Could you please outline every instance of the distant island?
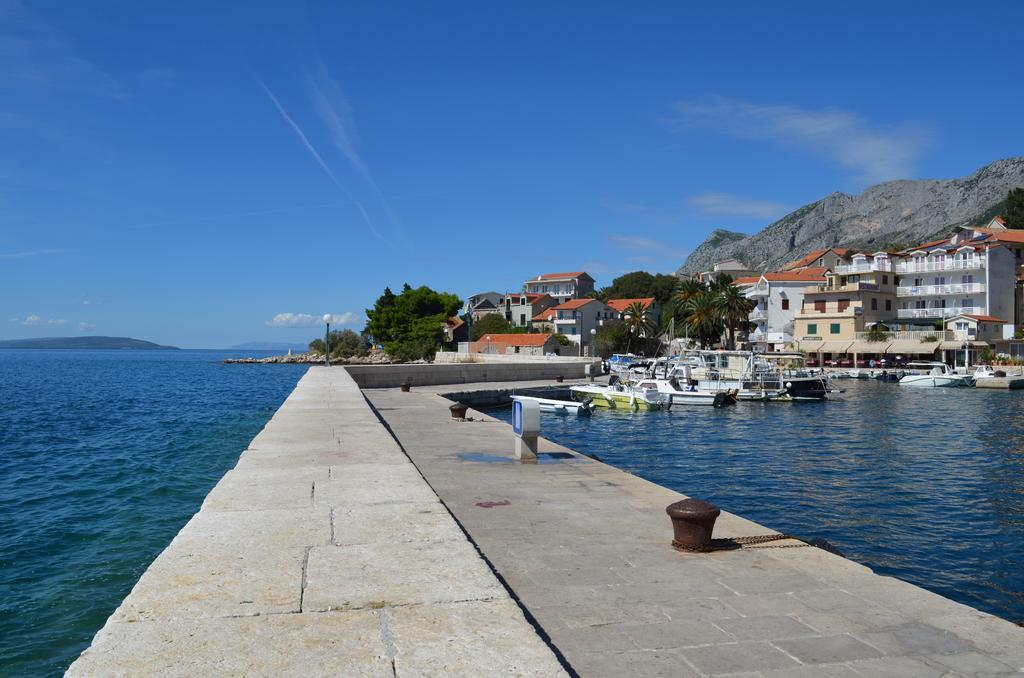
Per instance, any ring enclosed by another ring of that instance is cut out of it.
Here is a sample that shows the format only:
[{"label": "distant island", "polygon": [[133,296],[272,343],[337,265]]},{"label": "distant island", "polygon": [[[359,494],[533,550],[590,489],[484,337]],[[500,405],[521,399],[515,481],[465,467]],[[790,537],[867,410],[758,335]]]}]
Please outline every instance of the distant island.
[{"label": "distant island", "polygon": [[0,350],[5,348],[12,349],[170,349],[179,350],[174,346],[160,345],[152,342],[124,337],[84,336],[82,337],[56,337],[8,340],[0,341]]}]

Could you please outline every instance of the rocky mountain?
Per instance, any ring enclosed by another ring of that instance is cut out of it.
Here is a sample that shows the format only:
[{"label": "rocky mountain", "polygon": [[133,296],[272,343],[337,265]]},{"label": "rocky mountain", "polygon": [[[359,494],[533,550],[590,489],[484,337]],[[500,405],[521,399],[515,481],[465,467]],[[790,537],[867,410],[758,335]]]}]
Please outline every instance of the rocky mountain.
[{"label": "rocky mountain", "polygon": [[912,245],[947,235],[956,226],[984,222],[997,214],[1010,189],[1024,186],[1024,156],[995,161],[966,177],[943,180],[895,180],[871,186],[858,195],[833,193],[813,203],[806,205],[750,236],[721,229],[715,230],[687,259],[677,273],[690,274],[709,269],[715,262],[734,257],[757,270],[772,270],[815,249],[833,246],[842,246],[866,250]]}]

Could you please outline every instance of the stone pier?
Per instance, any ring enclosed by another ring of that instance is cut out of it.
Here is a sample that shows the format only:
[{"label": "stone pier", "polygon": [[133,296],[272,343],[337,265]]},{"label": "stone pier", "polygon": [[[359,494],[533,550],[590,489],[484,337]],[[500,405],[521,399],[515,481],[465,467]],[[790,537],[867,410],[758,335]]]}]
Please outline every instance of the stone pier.
[{"label": "stone pier", "polygon": [[199,676],[242,675],[281,676],[564,675],[563,667],[434,493],[367,404],[354,381],[343,368],[312,368],[231,470],[208,495],[201,508],[150,567],[67,674],[72,676],[159,675]]},{"label": "stone pier", "polygon": [[[540,463],[514,462],[511,427],[474,410],[466,422],[452,421],[443,392],[516,389],[550,385],[552,381],[442,385],[360,390],[346,369],[314,367],[206,499],[200,510],[149,568],[68,673],[74,676],[150,675],[533,676],[1009,676],[1024,672],[1024,629],[793,539],[768,548],[688,554],[671,549],[672,530],[664,509],[682,495],[542,439]],[[772,530],[723,511],[715,530],[718,538],[770,534]]]}]

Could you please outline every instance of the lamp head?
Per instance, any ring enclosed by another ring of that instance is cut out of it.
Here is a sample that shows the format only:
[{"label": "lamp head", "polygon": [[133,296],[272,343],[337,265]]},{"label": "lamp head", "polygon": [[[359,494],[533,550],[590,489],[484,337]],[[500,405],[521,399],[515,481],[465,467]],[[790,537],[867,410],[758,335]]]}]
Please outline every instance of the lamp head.
[{"label": "lamp head", "polygon": [[331,314],[324,314],[323,317],[323,321],[326,323],[330,323],[332,319],[332,318]]}]

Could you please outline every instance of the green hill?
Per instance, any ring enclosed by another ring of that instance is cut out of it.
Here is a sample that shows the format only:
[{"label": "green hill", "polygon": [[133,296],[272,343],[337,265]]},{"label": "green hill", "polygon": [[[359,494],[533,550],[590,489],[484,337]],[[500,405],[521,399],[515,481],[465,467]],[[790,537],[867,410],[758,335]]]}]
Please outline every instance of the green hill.
[{"label": "green hill", "polygon": [[85,336],[81,337],[56,337],[10,340],[0,341],[0,348],[21,349],[173,349],[177,351],[177,347],[161,345],[146,341],[123,337]]}]

